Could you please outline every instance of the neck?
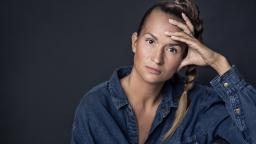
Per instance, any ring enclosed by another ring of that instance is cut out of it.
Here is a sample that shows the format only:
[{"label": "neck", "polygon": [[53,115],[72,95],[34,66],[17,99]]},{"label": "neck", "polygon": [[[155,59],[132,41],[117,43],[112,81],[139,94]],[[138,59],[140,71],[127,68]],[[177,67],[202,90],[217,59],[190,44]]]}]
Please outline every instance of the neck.
[{"label": "neck", "polygon": [[136,106],[141,106],[141,108],[149,106],[150,107],[152,107],[152,105],[156,105],[159,104],[159,101],[161,97],[160,94],[164,82],[160,83],[150,83],[143,80],[141,76],[137,73],[135,69],[133,68],[130,74],[121,80],[122,85],[128,98],[131,105]]}]

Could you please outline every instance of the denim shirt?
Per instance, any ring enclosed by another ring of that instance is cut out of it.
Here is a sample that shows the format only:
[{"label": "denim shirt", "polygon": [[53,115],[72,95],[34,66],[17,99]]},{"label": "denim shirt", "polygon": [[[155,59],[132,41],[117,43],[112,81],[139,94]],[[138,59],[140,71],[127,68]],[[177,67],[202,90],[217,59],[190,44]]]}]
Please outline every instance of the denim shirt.
[{"label": "denim shirt", "polygon": [[[171,144],[207,144],[220,143],[243,144],[249,144],[256,143],[256,90],[243,79],[237,68],[233,65],[228,71],[221,76],[217,76],[210,82],[211,87],[204,86],[196,83],[193,88],[189,93],[189,106],[184,118],[172,137],[164,141],[164,143]],[[96,86],[84,95],[79,104],[76,110],[73,125],[71,143],[76,144],[138,144],[138,128],[135,114],[120,83],[120,79],[131,72],[132,66],[127,66],[116,69],[110,79]],[[184,82],[184,78],[176,73],[170,80],[166,81],[161,91],[162,99],[159,105],[148,136],[145,142],[147,144],[156,144],[163,143],[163,138],[166,133],[170,128],[175,117],[175,112],[178,105],[178,99],[183,91]]]}]

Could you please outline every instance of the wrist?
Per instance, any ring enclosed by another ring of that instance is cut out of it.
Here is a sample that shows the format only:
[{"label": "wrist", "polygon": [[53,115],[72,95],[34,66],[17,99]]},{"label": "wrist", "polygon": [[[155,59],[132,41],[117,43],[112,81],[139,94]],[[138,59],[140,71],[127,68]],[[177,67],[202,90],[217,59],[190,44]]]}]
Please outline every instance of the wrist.
[{"label": "wrist", "polygon": [[220,75],[221,75],[223,74],[231,68],[231,66],[228,61],[225,57],[219,54],[215,57],[217,58],[215,60],[210,66]]}]

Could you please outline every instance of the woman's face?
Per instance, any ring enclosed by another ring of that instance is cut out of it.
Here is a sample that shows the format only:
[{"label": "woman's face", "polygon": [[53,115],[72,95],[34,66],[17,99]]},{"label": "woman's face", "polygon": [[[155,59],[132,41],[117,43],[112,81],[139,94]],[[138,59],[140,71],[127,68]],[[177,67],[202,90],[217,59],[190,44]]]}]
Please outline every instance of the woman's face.
[{"label": "woman's face", "polygon": [[180,31],[178,27],[171,25],[168,21],[169,18],[174,18],[169,15],[159,10],[153,10],[146,20],[142,29],[139,36],[137,33],[133,33],[132,38],[132,49],[134,53],[134,68],[137,73],[142,77],[142,79],[150,83],[158,83],[164,82],[172,77],[177,70],[182,60],[183,51],[182,44],[172,40],[171,38],[165,35],[166,30],[171,32]]}]

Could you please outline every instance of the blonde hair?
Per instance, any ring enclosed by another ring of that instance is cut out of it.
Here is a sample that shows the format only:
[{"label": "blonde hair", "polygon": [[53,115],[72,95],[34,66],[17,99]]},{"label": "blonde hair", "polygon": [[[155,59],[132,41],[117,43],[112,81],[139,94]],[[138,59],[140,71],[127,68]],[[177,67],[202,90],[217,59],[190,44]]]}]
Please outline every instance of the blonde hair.
[{"label": "blonde hair", "polygon": [[172,126],[167,132],[164,136],[163,142],[164,141],[171,137],[174,133],[182,121],[187,111],[187,109],[189,104],[188,99],[188,95],[189,91],[193,88],[195,77],[196,79],[196,68],[193,66],[188,66],[186,72],[186,77],[185,82],[184,89],[180,97],[178,107],[176,111],[175,118],[173,122]]},{"label": "blonde hair", "polygon": [[[197,72],[196,71],[196,67],[194,66],[188,66],[186,69],[186,75],[184,89],[179,99],[178,107],[175,114],[175,118],[173,122],[171,127],[164,136],[163,141],[164,141],[171,137],[179,126],[183,119],[184,118],[189,106],[188,95],[190,91],[193,87],[194,85],[194,81],[196,77]],[[190,19],[194,27],[194,36],[201,41],[202,41],[202,32],[203,30],[202,21],[199,17],[199,10],[194,0],[176,0],[173,2],[165,2],[169,9],[180,9],[180,11],[184,12]]]}]

